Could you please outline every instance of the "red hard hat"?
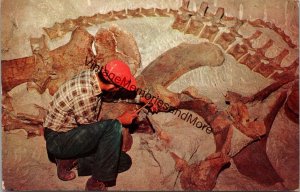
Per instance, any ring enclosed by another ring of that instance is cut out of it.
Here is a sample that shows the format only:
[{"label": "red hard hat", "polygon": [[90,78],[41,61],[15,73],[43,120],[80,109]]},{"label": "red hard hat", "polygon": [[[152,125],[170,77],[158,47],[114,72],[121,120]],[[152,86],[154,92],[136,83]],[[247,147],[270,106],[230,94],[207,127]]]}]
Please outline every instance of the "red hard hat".
[{"label": "red hard hat", "polygon": [[104,66],[101,71],[102,74],[105,79],[110,82],[117,85],[122,87],[130,91],[135,91],[136,87],[136,81],[132,74],[131,74],[129,66],[123,62],[119,60],[113,60],[104,65]]}]

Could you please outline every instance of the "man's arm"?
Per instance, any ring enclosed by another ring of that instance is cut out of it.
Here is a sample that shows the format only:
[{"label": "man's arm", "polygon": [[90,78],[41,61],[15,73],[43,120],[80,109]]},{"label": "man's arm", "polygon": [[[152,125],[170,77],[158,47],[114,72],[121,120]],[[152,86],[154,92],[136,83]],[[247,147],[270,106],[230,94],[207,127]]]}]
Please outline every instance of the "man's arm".
[{"label": "man's arm", "polygon": [[85,124],[95,122],[97,121],[97,119],[101,104],[101,99],[88,93],[84,94],[80,94],[73,98],[72,106],[76,121],[79,124]]},{"label": "man's arm", "polygon": [[129,91],[123,90],[119,92],[116,92],[115,95],[119,96],[116,98],[119,98],[114,101],[117,102],[122,102],[138,104],[144,104],[149,103],[150,109],[153,112],[157,112],[158,110],[157,100],[153,98],[157,98],[150,95],[150,98],[147,98],[145,94],[143,95],[137,94],[137,91]]}]

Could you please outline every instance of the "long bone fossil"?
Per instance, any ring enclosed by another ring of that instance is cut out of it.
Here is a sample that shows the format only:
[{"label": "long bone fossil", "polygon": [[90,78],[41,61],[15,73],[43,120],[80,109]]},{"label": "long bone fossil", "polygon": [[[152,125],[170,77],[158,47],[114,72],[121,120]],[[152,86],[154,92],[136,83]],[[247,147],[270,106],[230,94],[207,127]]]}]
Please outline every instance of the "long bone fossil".
[{"label": "long bone fossil", "polygon": [[[33,50],[35,56],[2,62],[2,76],[6,77],[3,81],[3,90],[6,92],[22,82],[34,82],[38,84],[37,88],[42,92],[48,87],[53,94],[59,85],[76,72],[65,70],[66,68],[80,70],[88,67],[82,65],[86,60],[88,54],[88,60],[94,58],[90,48],[94,38],[81,28],[113,20],[149,16],[175,16],[175,20],[172,26],[174,29],[206,39],[213,43],[220,45],[224,52],[233,56],[236,60],[245,65],[255,72],[260,73],[265,77],[274,79],[275,83],[250,97],[244,97],[230,92],[228,97],[231,102],[231,108],[227,111],[218,111],[212,102],[187,90],[179,94],[168,91],[166,87],[184,73],[203,65],[220,65],[223,59],[221,52],[217,47],[207,43],[203,45],[212,50],[211,62],[203,60],[203,56],[191,50],[193,46],[198,48],[199,53],[202,53],[201,46],[183,44],[170,50],[154,61],[137,77],[142,87],[147,88],[162,99],[175,107],[189,109],[204,117],[213,129],[216,143],[217,151],[201,163],[197,165],[188,165],[184,163],[176,168],[182,172],[181,181],[183,189],[212,189],[218,174],[224,164],[229,162],[230,145],[233,126],[251,138],[258,139],[269,132],[273,121],[278,111],[284,103],[287,93],[278,94],[271,108],[270,113],[259,123],[255,121],[245,122],[245,118],[237,116],[235,111],[248,111],[244,104],[265,100],[273,92],[298,78],[296,72],[298,65],[298,58],[286,67],[282,67],[281,62],[288,56],[290,51],[296,48],[288,36],[273,24],[259,20],[253,22],[225,16],[224,9],[219,8],[215,14],[209,13],[207,3],[202,3],[196,12],[188,10],[189,0],[184,0],[182,7],[178,10],[162,9],[158,8],[115,11],[105,14],[97,14],[91,17],[82,17],[73,20],[69,19],[62,23],[56,23],[52,28],[44,28],[50,38],[56,38],[76,29],[73,33],[71,41],[66,45],[51,52],[44,47],[37,51]],[[251,44],[263,34],[259,28],[267,28],[276,32],[283,39],[287,46],[277,56],[270,58],[265,55],[267,51],[275,42],[271,38],[266,44],[259,48],[254,48]],[[104,52],[99,48],[96,56],[97,60],[105,59],[111,56],[131,60],[133,70],[139,66],[139,53],[116,54],[111,47],[104,47]],[[290,104],[297,102],[297,89],[294,88],[285,107],[291,117],[297,117],[298,111]],[[184,65],[175,61],[167,67],[164,61],[176,53],[178,49],[187,50],[180,61],[184,61]],[[238,30],[247,24],[251,25],[256,31],[251,36],[245,37]],[[265,169],[270,171],[272,176],[271,183],[280,179],[273,169]],[[237,167],[249,167],[249,162],[239,166],[238,154],[234,159]],[[110,45],[109,42],[101,41],[105,38],[98,38],[98,45]],[[76,62],[71,67],[68,61],[76,54]],[[102,32],[103,37],[110,37],[112,30]],[[182,162],[176,154],[171,154],[176,162]],[[175,73],[166,73],[157,69],[173,70]],[[26,66],[24,75],[16,79],[18,72],[24,73],[24,66]],[[195,63],[189,62],[191,56],[197,58]],[[252,175],[241,169],[244,174],[257,178],[256,175]],[[265,150],[258,146],[258,150],[265,155]],[[151,73],[163,73],[152,78]],[[253,151],[245,155],[250,157],[254,155]],[[226,113],[230,113],[232,118],[227,118]],[[76,49],[72,49],[70,44],[75,45]],[[268,162],[267,155],[263,163]],[[255,143],[264,142],[265,138]],[[203,175],[204,171],[210,174]],[[38,75],[32,79],[33,74]],[[242,151],[247,151],[248,146]],[[31,122],[35,122],[33,117]],[[124,110],[129,107],[125,106]]]}]

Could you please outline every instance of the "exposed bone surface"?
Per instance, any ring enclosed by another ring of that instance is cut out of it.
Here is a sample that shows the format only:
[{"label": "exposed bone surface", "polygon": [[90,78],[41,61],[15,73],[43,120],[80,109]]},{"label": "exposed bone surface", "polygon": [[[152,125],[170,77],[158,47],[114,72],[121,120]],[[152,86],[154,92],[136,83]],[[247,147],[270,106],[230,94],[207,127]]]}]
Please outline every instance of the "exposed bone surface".
[{"label": "exposed bone surface", "polygon": [[[219,48],[209,43],[203,43],[199,44],[182,44],[170,50],[151,63],[144,70],[141,74],[144,78],[145,82],[155,82],[155,84],[159,84],[163,86],[167,86],[176,79],[183,74],[189,71],[202,66],[208,66],[213,67],[222,65],[224,58],[223,54]],[[158,73],[155,73],[159,76],[163,74],[169,74],[159,78],[155,77],[157,76],[151,75],[156,69]]]},{"label": "exposed bone surface", "polygon": [[[272,165],[279,175],[284,179],[283,184],[288,188],[297,187],[299,179],[299,175],[293,171],[299,167],[299,164],[295,162],[299,161],[299,155],[297,155],[299,151],[299,147],[296,147],[296,143],[299,143],[299,139],[292,136],[299,134],[298,124],[287,120],[287,118],[284,114],[284,110],[281,110],[276,118],[274,122],[274,128],[270,131],[268,140],[266,146],[266,152]],[[283,165],[286,169],[280,169]]]},{"label": "exposed bone surface", "polygon": [[[226,190],[230,191],[241,190],[249,191],[254,190],[286,190],[286,188],[281,184],[283,183],[279,182],[274,185],[264,185],[252,180],[248,177],[244,175],[243,175],[237,170],[236,166],[232,160],[231,162],[231,166],[227,169],[220,173],[215,187],[214,190]],[[239,182],[237,185],[237,178],[238,178]]]},{"label": "exposed bone surface", "polygon": [[[132,158],[133,164],[129,171],[119,174],[116,186],[108,190],[243,190],[299,190],[299,92],[297,83],[299,78],[299,50],[298,46],[299,22],[299,2],[291,0],[250,0],[208,0],[156,0],[148,1],[136,0],[124,1],[64,0],[26,1],[4,0],[1,3],[1,35],[3,106],[2,115],[3,129],[3,186],[7,190],[83,190],[87,177],[79,177],[72,181],[62,182],[56,177],[56,165],[50,163],[47,157],[44,138],[36,135],[43,135],[41,127],[51,96],[60,84],[82,69],[90,67],[84,65],[87,56],[104,61],[116,57],[127,61],[142,87],[170,104],[179,107],[180,114],[161,112],[155,115],[142,112],[137,122],[138,130],[133,135],[133,144],[128,152]],[[99,117],[103,119],[114,118],[126,111],[137,109],[137,104],[105,103]],[[183,119],[182,113],[192,115],[187,121]],[[210,126],[210,130],[196,126]],[[193,121],[196,117],[198,122]]]}]

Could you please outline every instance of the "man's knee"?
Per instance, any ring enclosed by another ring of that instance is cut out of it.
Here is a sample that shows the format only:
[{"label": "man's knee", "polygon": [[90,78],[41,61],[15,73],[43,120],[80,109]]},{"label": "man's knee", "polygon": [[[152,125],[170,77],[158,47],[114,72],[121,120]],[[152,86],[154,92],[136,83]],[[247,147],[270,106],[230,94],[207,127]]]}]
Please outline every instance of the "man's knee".
[{"label": "man's knee", "polygon": [[121,135],[122,131],[122,125],[119,121],[115,119],[110,119],[112,120],[107,120],[108,122],[108,128],[109,126],[108,130],[111,132],[113,132],[119,135]]},{"label": "man's knee", "polygon": [[112,125],[111,126],[113,127],[114,131],[115,131],[119,134],[123,133],[122,132],[122,124],[120,123],[121,122],[115,119],[112,119],[111,122]]},{"label": "man's knee", "polygon": [[121,152],[120,157],[118,171],[118,173],[121,173],[128,170],[131,166],[132,164],[132,160],[130,156],[124,152]]},{"label": "man's knee", "polygon": [[49,156],[59,158],[63,155],[62,154],[61,147],[56,144],[53,140],[46,140],[46,147],[48,155]]},{"label": "man's knee", "polygon": [[121,133],[122,131],[122,125],[118,120],[114,119],[115,120],[112,120],[113,125],[118,132]]}]

